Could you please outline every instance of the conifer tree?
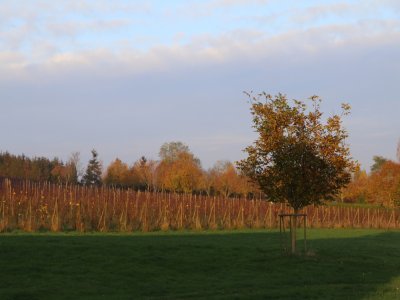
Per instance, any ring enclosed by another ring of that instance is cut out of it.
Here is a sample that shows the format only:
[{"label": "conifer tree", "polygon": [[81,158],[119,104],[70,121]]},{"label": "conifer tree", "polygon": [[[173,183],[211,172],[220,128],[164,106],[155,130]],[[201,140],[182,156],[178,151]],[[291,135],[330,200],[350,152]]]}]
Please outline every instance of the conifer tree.
[{"label": "conifer tree", "polygon": [[89,161],[86,171],[82,179],[83,184],[88,185],[101,185],[102,181],[101,179],[102,169],[101,163],[97,160],[98,155],[97,151],[93,149],[91,152],[92,153],[92,157]]}]

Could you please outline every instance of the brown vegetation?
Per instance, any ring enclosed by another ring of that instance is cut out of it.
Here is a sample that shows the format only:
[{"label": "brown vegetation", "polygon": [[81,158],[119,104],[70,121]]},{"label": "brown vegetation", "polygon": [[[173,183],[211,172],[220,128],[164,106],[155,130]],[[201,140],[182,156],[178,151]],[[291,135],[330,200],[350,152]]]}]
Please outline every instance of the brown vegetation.
[{"label": "brown vegetation", "polygon": [[[29,181],[12,181],[4,178],[0,185],[0,231],[20,230],[29,231],[66,231],[71,230],[84,232],[89,231],[132,231],[221,229],[262,228],[275,228],[279,225],[278,214],[291,211],[289,207],[284,204],[275,204],[261,199],[227,198],[222,196],[214,197],[181,193],[151,192],[144,192],[127,189],[122,189],[92,186],[66,185],[59,185],[47,183],[33,183]],[[308,226],[316,227],[400,228],[400,211],[391,209],[323,206],[318,207],[308,206],[302,210],[308,214]]]}]

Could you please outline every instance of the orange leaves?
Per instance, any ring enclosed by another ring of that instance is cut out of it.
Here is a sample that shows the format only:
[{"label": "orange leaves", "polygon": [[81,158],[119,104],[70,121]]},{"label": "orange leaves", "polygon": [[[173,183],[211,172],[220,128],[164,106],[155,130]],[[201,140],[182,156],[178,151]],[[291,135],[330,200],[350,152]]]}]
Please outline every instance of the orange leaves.
[{"label": "orange leaves", "polygon": [[[202,169],[199,160],[189,151],[186,145],[185,148],[179,147],[182,150],[176,151],[175,147],[161,147],[167,150],[163,152],[162,161],[148,161],[144,156],[129,168],[127,164],[118,159],[112,162],[108,167],[104,177],[104,181],[107,185],[117,187],[132,188],[138,190],[165,191],[189,194],[196,193],[206,194],[210,196],[215,195],[221,195],[226,197],[235,196],[245,196],[258,194],[257,188],[249,182],[249,178],[240,174],[233,164],[229,161],[217,162],[213,168],[207,171]],[[171,146],[184,144],[176,142]]]},{"label": "orange leaves", "polygon": [[129,184],[129,177],[130,177],[128,165],[117,158],[117,159],[108,166],[104,179],[104,182],[109,185],[122,186],[130,185]]},{"label": "orange leaves", "polygon": [[178,154],[174,160],[163,160],[157,168],[158,180],[158,184],[164,189],[171,191],[175,191],[179,192],[190,193],[194,191],[198,186],[200,182],[202,174],[202,171],[197,161],[191,153],[183,152]]},{"label": "orange leaves", "polygon": [[157,162],[153,160],[148,160],[142,155],[141,159],[135,162],[130,171],[132,177],[134,177],[133,181],[130,183],[140,189],[150,190],[150,189],[154,190],[156,185],[156,174]]},{"label": "orange leaves", "polygon": [[[321,99],[317,96],[309,97],[313,107],[309,110],[305,102],[294,100],[292,105],[284,94],[279,94],[274,97],[265,93],[261,93],[256,97],[252,97],[251,113],[253,114],[253,126],[260,135],[254,144],[245,150],[248,154],[248,158],[238,163],[240,169],[256,182],[272,201],[288,201],[293,208],[298,209],[312,203],[318,203],[323,199],[332,199],[350,179],[350,172],[355,168],[355,164],[349,156],[349,150],[345,143],[347,132],[342,127],[341,117],[337,115],[329,117],[325,123],[321,120],[322,114],[320,107]],[[345,113],[351,108],[345,104],[341,107]]]},{"label": "orange leaves", "polygon": [[398,187],[400,183],[400,164],[390,161],[386,161],[381,167],[378,171],[372,173],[369,179],[368,184],[368,194],[370,199],[382,204],[386,206],[394,206],[400,199],[396,199],[396,194]]},{"label": "orange leaves", "polygon": [[[343,191],[345,200],[354,202],[358,201],[378,204],[389,207],[398,206],[400,205],[400,164],[391,161],[385,160],[380,163],[379,168],[374,168],[374,171],[368,176],[365,171],[357,171],[354,175],[354,179],[348,187]],[[379,159],[381,157],[375,157]]]},{"label": "orange leaves", "polygon": [[341,107],[342,107],[343,114],[346,115],[350,114],[351,108],[350,104],[346,103],[342,103]]},{"label": "orange leaves", "polygon": [[231,162],[227,161],[218,161],[215,165],[210,171],[213,177],[213,183],[215,191],[226,198],[232,194],[238,193],[239,188],[241,183],[240,182],[239,176],[234,166]]}]

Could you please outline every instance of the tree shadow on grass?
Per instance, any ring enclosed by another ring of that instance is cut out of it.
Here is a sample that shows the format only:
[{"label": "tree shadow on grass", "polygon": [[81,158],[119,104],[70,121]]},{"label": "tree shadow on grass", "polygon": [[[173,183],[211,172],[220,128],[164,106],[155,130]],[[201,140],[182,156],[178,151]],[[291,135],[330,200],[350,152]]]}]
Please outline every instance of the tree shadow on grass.
[{"label": "tree shadow on grass", "polygon": [[9,235],[0,237],[0,299],[84,299],[315,299],[397,299],[400,295],[395,284],[400,285],[400,232],[357,230],[309,230],[309,245],[312,250],[308,256],[288,256],[281,253],[279,233],[265,231],[201,233],[176,233],[137,235]]},{"label": "tree shadow on grass", "polygon": [[[316,230],[311,232],[311,255],[298,259],[293,264],[303,272],[292,271],[288,272],[291,281],[304,286],[301,290],[305,298],[328,299],[400,299],[399,289],[400,285],[400,232],[394,231],[390,232],[361,230]],[[310,286],[313,291],[311,295],[306,292]],[[317,233],[313,239],[313,232]]]}]

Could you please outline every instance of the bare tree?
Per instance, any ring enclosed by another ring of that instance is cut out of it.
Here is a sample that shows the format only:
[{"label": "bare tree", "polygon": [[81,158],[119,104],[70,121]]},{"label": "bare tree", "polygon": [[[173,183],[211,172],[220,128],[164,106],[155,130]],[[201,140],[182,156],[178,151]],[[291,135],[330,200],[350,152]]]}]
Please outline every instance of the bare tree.
[{"label": "bare tree", "polygon": [[400,138],[397,146],[397,158],[400,163]]},{"label": "bare tree", "polygon": [[84,169],[81,162],[80,157],[80,152],[72,152],[67,162],[67,164],[72,170],[73,182],[77,183],[81,179],[84,174]]}]

